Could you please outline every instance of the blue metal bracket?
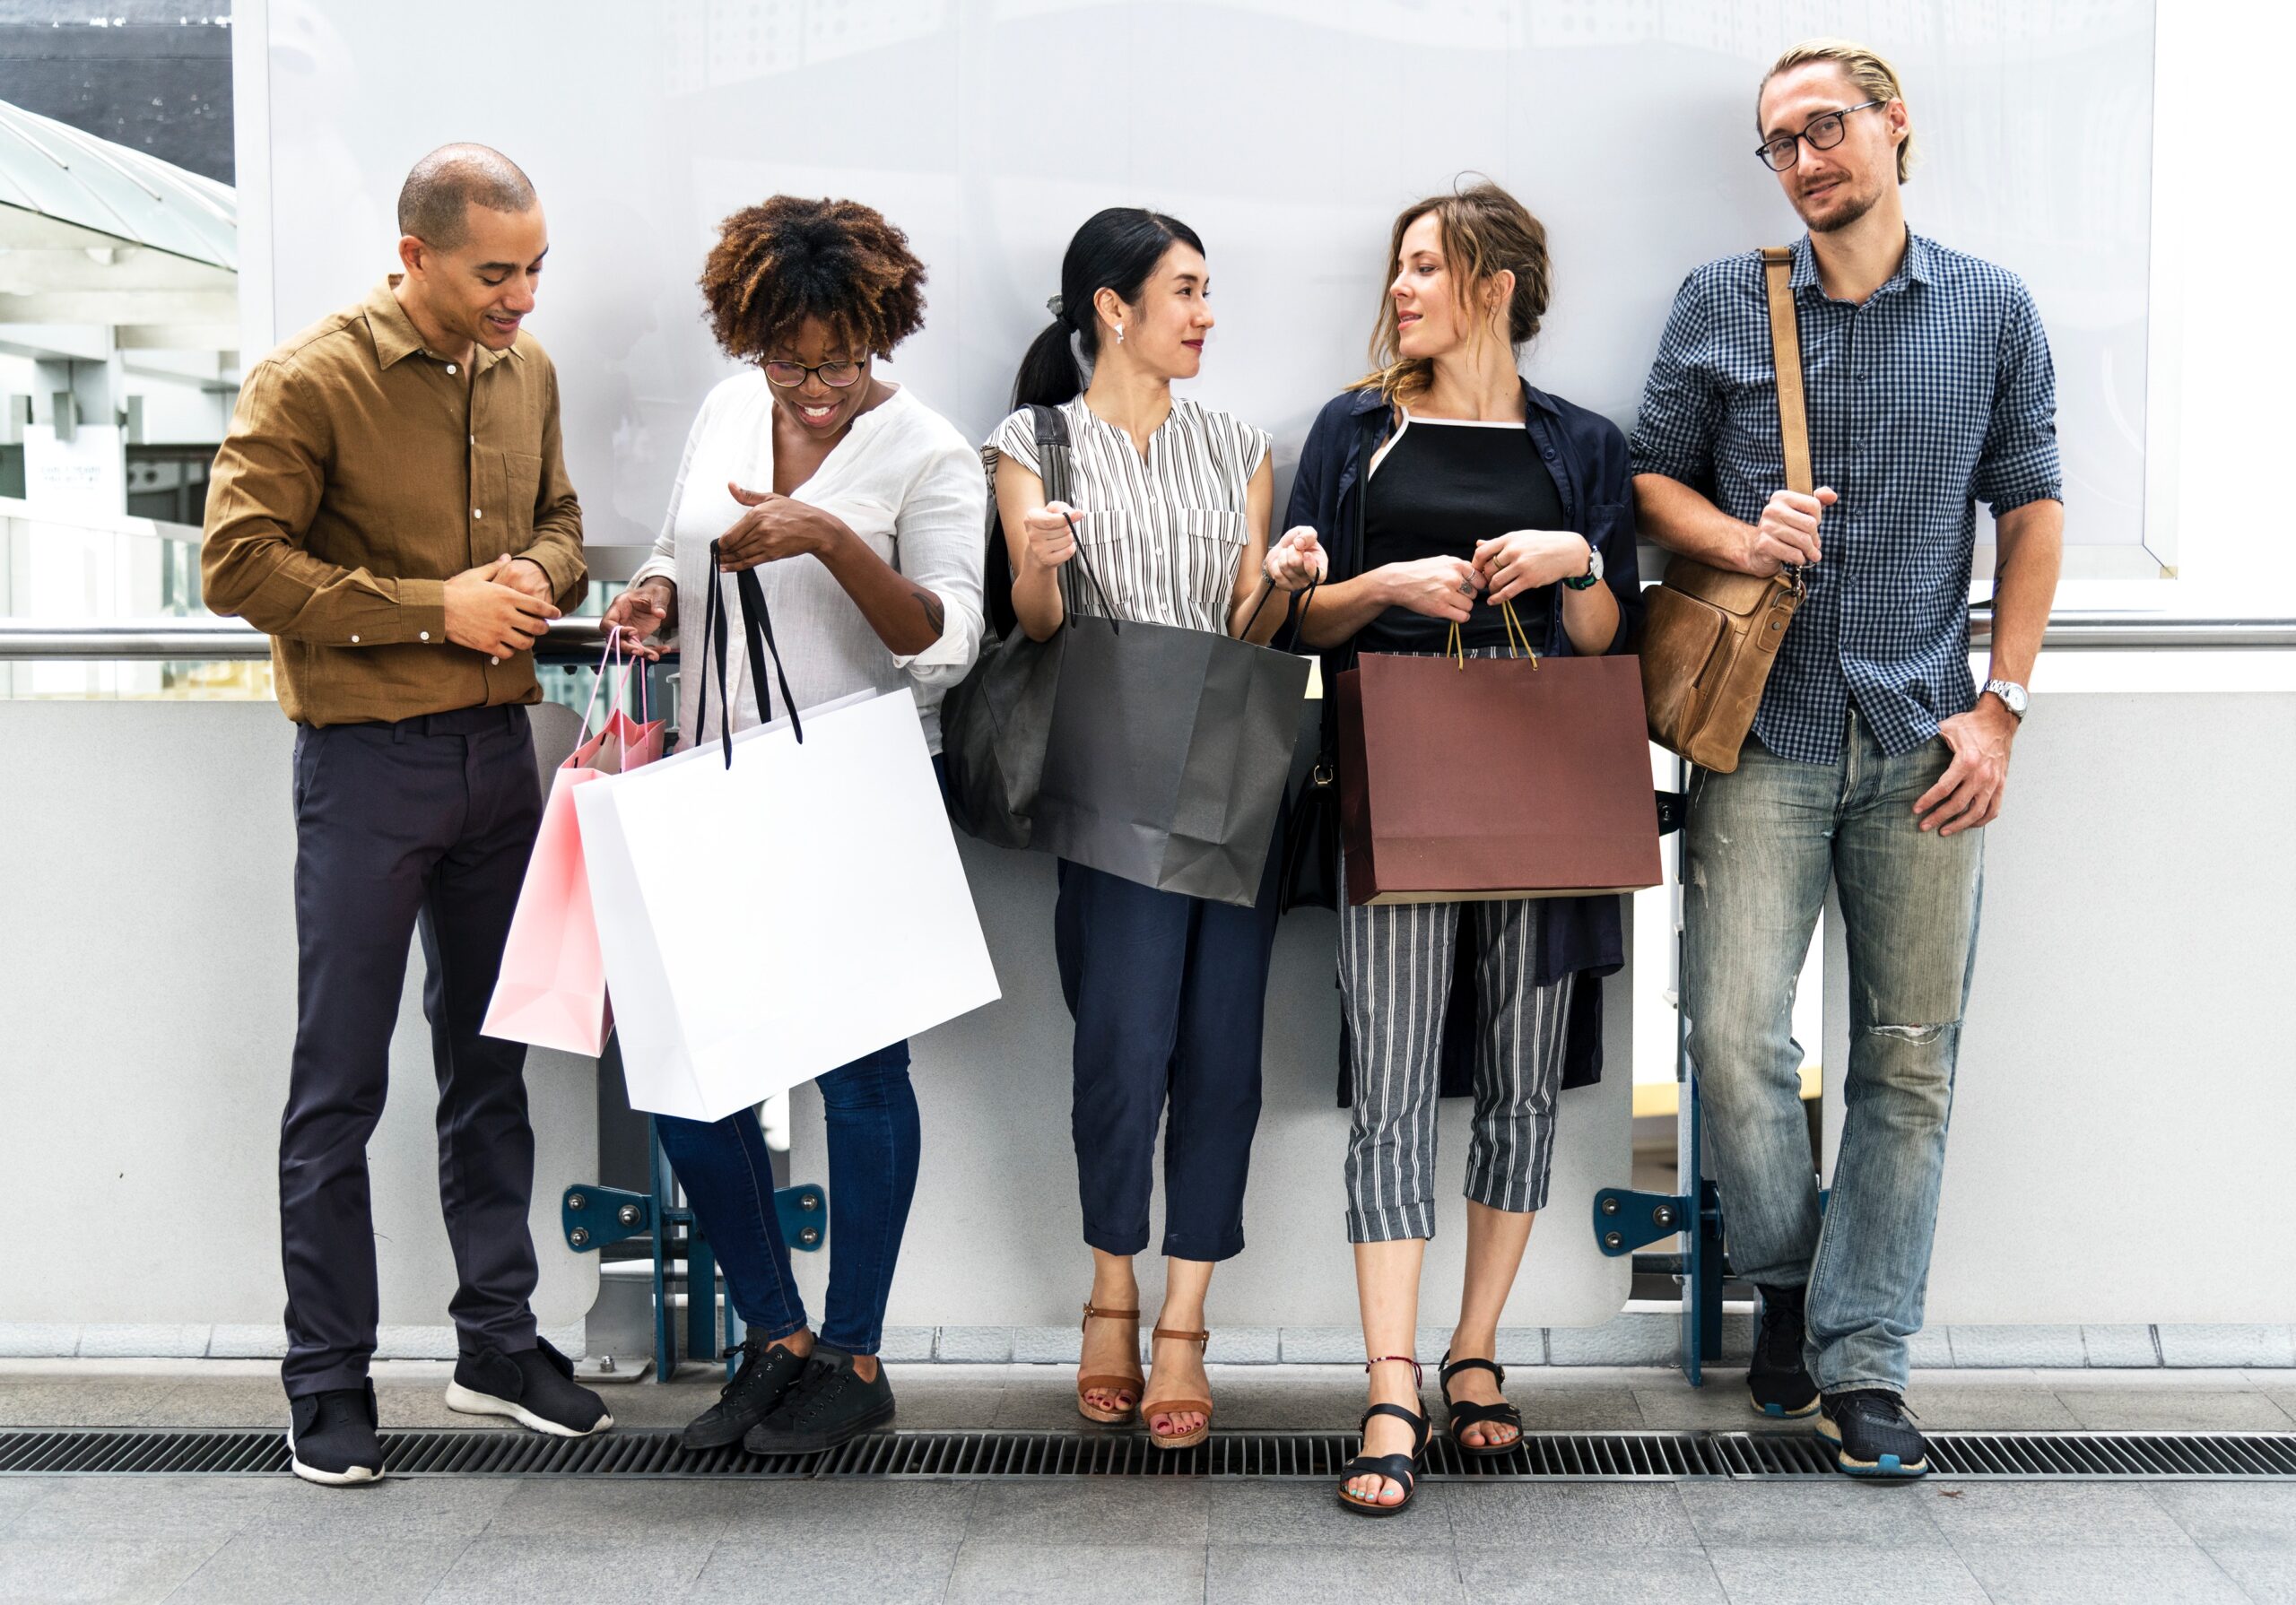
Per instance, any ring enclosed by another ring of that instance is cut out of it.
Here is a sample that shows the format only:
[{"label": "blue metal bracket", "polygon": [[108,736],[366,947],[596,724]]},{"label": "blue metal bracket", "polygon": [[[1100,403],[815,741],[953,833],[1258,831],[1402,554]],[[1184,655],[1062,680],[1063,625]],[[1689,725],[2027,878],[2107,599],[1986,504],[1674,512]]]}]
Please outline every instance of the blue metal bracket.
[{"label": "blue metal bracket", "polygon": [[[653,1195],[596,1184],[578,1184],[567,1188],[561,1200],[561,1226],[568,1247],[576,1253],[587,1252],[652,1232],[657,1204]],[[776,1191],[775,1201],[778,1225],[787,1246],[796,1252],[818,1252],[826,1245],[828,1220],[826,1193],[818,1184],[803,1184]],[[672,1210],[669,1218],[674,1224],[691,1219],[690,1210]]]},{"label": "blue metal bracket", "polygon": [[1611,1257],[1626,1255],[1681,1230],[1683,1222],[1691,1213],[1691,1201],[1683,1196],[1642,1193],[1619,1188],[1600,1189],[1595,1196],[1595,1229],[1601,1252]]},{"label": "blue metal bracket", "polygon": [[566,1188],[561,1200],[561,1226],[568,1247],[577,1253],[587,1252],[652,1232],[655,1202],[651,1194],[592,1184],[578,1184]]}]

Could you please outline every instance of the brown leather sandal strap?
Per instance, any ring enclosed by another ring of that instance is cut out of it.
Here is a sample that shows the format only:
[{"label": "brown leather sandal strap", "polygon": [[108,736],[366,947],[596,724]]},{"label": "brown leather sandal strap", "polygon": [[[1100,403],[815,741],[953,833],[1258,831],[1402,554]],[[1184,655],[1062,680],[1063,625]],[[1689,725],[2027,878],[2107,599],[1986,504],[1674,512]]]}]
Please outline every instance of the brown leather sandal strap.
[{"label": "brown leather sandal strap", "polygon": [[1159,1339],[1169,1339],[1196,1341],[1206,1346],[1211,1334],[1210,1331],[1190,1331],[1157,1326],[1152,1329],[1152,1337]]},{"label": "brown leather sandal strap", "polygon": [[1080,1392],[1097,1391],[1113,1392],[1129,1392],[1135,1396],[1144,1388],[1144,1376],[1135,1373],[1128,1375],[1111,1374],[1078,1375],[1076,1384]]},{"label": "brown leather sandal strap", "polygon": [[1096,1307],[1088,1301],[1083,1306],[1083,1318],[1088,1321],[1094,1318],[1138,1320],[1141,1313],[1138,1309],[1124,1310]]},{"label": "brown leather sandal strap", "polygon": [[1160,1413],[1168,1414],[1195,1413],[1211,1417],[1214,1408],[1211,1401],[1187,1398],[1143,1401],[1138,1408],[1144,1417]]}]

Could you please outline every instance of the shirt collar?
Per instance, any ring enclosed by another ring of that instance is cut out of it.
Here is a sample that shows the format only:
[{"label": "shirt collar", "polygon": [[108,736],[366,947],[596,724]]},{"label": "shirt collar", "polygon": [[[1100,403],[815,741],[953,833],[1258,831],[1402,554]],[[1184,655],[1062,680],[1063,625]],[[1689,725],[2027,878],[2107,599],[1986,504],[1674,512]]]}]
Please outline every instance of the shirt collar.
[{"label": "shirt collar", "polygon": [[[1928,285],[1935,273],[1934,248],[1930,241],[1908,229],[1906,249],[1898,272],[1881,288],[1885,291],[1905,280]],[[1820,284],[1811,237],[1805,232],[1792,247],[1793,264],[1789,277],[1789,288],[1796,292]]]},{"label": "shirt collar", "polygon": [[[387,369],[410,354],[431,355],[394,292],[404,275],[390,274],[370,294],[362,307],[370,327],[380,369]],[[475,347],[471,364],[473,373],[483,373],[503,357],[518,355],[517,346],[498,353],[482,345]]]}]

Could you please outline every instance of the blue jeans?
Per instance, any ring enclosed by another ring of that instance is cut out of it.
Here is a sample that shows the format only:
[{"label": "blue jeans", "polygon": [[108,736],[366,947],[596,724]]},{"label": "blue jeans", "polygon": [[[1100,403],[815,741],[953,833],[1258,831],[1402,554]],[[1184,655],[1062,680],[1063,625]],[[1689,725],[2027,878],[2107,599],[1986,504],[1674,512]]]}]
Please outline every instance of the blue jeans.
[{"label": "blue jeans", "polygon": [[[1689,1050],[1698,1072],[1735,1271],[1757,1285],[1807,1287],[1807,1368],[1822,1392],[1906,1388],[1908,1341],[1922,1323],[1956,1059],[1979,925],[1984,832],[1943,837],[1919,829],[1911,805],[1944,772],[1951,757],[1942,738],[1902,757],[1888,757],[1853,709],[1839,760],[1828,766],[1785,761],[1750,740],[1734,774],[1701,772],[1693,783],[1683,873]],[[1795,985],[1831,881],[1838,884],[1849,963],[1850,1047],[1843,1089],[1847,1115],[1823,1218],[1798,1088],[1803,1050],[1790,1037]]]},{"label": "blue jeans", "polygon": [[[903,1040],[817,1078],[827,1128],[831,1267],[821,1341],[849,1353],[865,1356],[878,1351],[890,1288],[918,1173],[920,1141],[918,1109],[910,1081],[909,1045]],[[786,1337],[809,1325],[775,1212],[771,1167],[755,1111],[747,1108],[713,1123],[656,1115],[660,1141],[725,1272],[730,1301],[746,1325],[770,1340]]]}]

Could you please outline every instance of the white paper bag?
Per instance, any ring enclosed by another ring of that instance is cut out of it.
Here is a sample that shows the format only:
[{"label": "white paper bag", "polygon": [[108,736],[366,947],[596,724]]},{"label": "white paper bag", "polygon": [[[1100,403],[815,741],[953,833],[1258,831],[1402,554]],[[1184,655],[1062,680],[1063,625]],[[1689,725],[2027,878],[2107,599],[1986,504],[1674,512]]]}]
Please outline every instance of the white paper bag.
[{"label": "white paper bag", "polygon": [[730,768],[716,739],[626,774],[587,783],[573,794],[631,1104],[640,1110],[711,1121],[997,999],[999,989],[909,694],[864,692],[802,711],[802,744],[786,719],[734,734]]}]

